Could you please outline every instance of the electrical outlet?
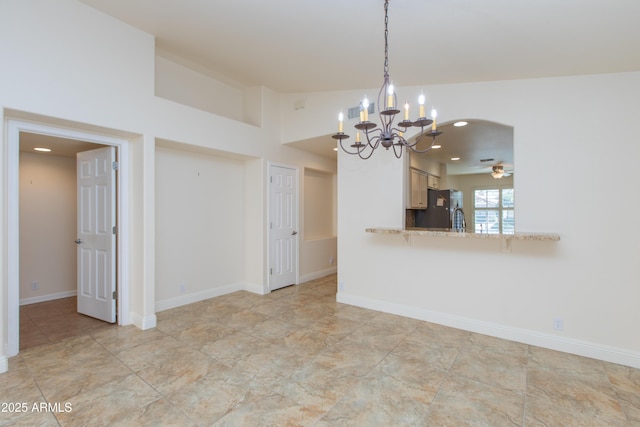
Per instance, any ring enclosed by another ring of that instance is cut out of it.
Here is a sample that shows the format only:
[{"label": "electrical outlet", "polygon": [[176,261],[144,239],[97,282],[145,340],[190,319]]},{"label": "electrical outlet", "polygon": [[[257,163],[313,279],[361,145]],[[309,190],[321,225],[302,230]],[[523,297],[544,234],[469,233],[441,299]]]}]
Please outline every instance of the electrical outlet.
[{"label": "electrical outlet", "polygon": [[562,318],[556,317],[554,318],[553,319],[553,329],[556,331],[563,331],[564,329],[564,322]]},{"label": "electrical outlet", "polygon": [[339,282],[338,289],[339,291],[343,291],[345,290],[345,286],[343,282]]},{"label": "electrical outlet", "polygon": [[179,285],[180,294],[181,293],[185,293],[186,291],[186,284],[183,283]]},{"label": "electrical outlet", "polygon": [[31,288],[33,290],[38,290],[39,288],[39,282],[35,281],[33,283],[32,281]]},{"label": "electrical outlet", "polygon": [[329,258],[329,265],[332,266],[333,266],[334,262],[334,257],[332,256],[330,257]]}]

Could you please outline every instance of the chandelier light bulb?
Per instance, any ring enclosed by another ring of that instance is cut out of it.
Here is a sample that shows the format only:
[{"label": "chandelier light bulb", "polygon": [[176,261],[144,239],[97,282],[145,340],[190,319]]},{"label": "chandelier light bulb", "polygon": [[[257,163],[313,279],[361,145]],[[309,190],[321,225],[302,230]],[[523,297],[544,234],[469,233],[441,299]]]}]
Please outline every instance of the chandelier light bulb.
[{"label": "chandelier light bulb", "polygon": [[437,113],[436,109],[432,109],[431,112],[431,116],[433,121],[432,124],[432,131],[435,131],[436,129],[436,121]]},{"label": "chandelier light bulb", "polygon": [[343,133],[343,122],[344,116],[342,112],[340,112],[338,116],[339,123],[338,132],[339,133]]},{"label": "chandelier light bulb", "polygon": [[362,102],[363,112],[363,116],[362,121],[368,121],[369,99],[368,101],[366,94]]},{"label": "chandelier light bulb", "polygon": [[422,92],[418,99],[419,107],[419,118],[424,118],[425,116],[425,96]]},{"label": "chandelier light bulb", "polygon": [[404,116],[404,120],[409,120],[409,105],[408,101],[406,101],[404,107],[405,111]]},{"label": "chandelier light bulb", "polygon": [[393,108],[394,106],[394,86],[393,84],[390,84],[387,91],[388,95],[387,104],[387,108]]}]

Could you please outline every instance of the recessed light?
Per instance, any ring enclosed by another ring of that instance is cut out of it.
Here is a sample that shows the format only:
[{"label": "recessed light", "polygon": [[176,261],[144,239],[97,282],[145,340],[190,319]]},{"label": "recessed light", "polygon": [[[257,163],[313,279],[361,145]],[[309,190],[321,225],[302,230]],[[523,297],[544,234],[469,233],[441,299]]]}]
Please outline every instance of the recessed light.
[{"label": "recessed light", "polygon": [[451,159],[452,161],[456,161],[460,160],[460,157],[452,157]]},{"label": "recessed light", "polygon": [[432,149],[439,149],[443,147],[440,145],[434,145],[433,144]]},{"label": "recessed light", "polygon": [[34,148],[34,151],[45,152],[51,152],[52,150],[48,148],[38,147]]},{"label": "recessed light", "polygon": [[453,126],[458,127],[462,127],[467,125],[469,123],[465,121],[458,121],[453,124]]}]

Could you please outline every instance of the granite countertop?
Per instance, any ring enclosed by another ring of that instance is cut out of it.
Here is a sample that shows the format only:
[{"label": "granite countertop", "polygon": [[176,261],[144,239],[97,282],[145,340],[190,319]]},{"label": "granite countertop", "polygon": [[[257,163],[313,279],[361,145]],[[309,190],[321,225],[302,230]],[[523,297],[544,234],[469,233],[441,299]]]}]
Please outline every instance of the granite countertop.
[{"label": "granite countertop", "polygon": [[461,231],[450,229],[407,228],[406,229],[384,228],[366,228],[365,231],[369,233],[388,234],[397,234],[407,236],[420,236],[449,237],[462,238],[485,239],[514,240],[560,241],[560,234],[550,233],[520,232],[512,234],[500,234],[474,233]]}]

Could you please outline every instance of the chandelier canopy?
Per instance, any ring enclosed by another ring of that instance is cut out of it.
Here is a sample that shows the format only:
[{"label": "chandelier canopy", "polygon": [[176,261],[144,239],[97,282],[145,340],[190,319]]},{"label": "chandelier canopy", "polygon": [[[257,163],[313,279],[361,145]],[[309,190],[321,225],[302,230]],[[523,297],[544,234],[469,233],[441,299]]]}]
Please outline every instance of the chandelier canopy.
[{"label": "chandelier canopy", "polygon": [[[331,137],[338,140],[342,150],[349,154],[356,155],[363,159],[369,159],[375,150],[382,146],[387,149],[392,148],[396,157],[400,159],[404,148],[413,152],[424,153],[434,148],[435,138],[443,132],[437,130],[436,120],[437,112],[433,108],[431,112],[431,118],[426,118],[425,111],[425,97],[423,93],[418,97],[419,111],[419,118],[413,122],[409,118],[409,102],[404,103],[404,119],[394,125],[395,116],[400,112],[397,105],[397,98],[394,87],[389,77],[388,42],[388,10],[389,0],[385,0],[384,5],[385,14],[384,27],[384,39],[385,43],[384,60],[384,81],[377,98],[378,112],[381,124],[379,128],[376,123],[369,121],[368,115],[370,106],[368,98],[365,96],[360,105],[360,121],[355,125],[356,131],[356,139],[354,144],[350,145],[351,149],[345,148],[342,142],[350,137],[343,130],[343,113],[339,113],[339,123],[338,132]],[[420,132],[412,144],[404,138],[404,132],[410,127],[420,127]],[[426,137],[432,137],[431,143],[425,148],[419,149],[418,144]],[[366,142],[361,142],[361,130],[364,135]]]}]

